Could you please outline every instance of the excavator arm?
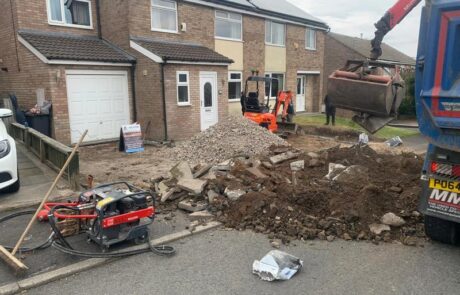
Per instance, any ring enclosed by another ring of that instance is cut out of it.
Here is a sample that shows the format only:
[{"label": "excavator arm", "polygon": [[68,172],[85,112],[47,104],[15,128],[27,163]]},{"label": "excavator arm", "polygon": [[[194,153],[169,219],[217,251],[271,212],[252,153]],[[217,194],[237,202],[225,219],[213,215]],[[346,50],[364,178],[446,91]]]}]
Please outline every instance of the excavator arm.
[{"label": "excavator arm", "polygon": [[398,0],[396,4],[388,10],[385,14],[375,25],[377,30],[375,33],[375,38],[371,42],[372,48],[370,58],[373,60],[377,60],[382,54],[381,44],[385,35],[389,32],[405,18],[422,0]]}]

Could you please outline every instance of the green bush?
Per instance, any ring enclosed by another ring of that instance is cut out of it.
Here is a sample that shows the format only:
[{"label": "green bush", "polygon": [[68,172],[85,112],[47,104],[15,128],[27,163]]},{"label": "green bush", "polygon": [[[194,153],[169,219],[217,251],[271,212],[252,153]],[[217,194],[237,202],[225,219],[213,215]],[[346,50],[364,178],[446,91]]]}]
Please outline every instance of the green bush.
[{"label": "green bush", "polygon": [[409,116],[415,116],[416,114],[415,99],[415,76],[413,72],[409,73],[406,73],[403,77],[406,83],[406,92],[405,97],[402,102],[399,109],[399,113],[400,115]]}]

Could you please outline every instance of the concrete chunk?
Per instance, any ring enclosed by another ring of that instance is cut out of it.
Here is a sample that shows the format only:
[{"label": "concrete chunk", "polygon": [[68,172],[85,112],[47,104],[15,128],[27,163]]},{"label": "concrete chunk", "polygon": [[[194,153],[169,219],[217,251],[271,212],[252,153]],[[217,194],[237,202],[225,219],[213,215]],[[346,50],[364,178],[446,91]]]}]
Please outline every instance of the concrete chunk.
[{"label": "concrete chunk", "polygon": [[391,230],[390,226],[383,224],[370,224],[369,227],[370,231],[374,234],[376,235],[380,235],[381,233],[385,231],[389,231]]},{"label": "concrete chunk", "polygon": [[186,200],[182,201],[178,204],[178,208],[179,208],[186,211],[193,212],[202,211],[206,209],[207,208],[207,204],[204,202],[193,202],[195,201],[188,199],[190,200]]},{"label": "concrete chunk", "polygon": [[189,215],[189,219],[192,221],[198,220],[201,221],[209,221],[215,219],[215,216],[212,214],[206,211],[198,211],[190,214]]},{"label": "concrete chunk", "polygon": [[305,166],[305,161],[303,160],[299,160],[301,161],[295,161],[290,163],[290,167],[292,171],[299,171],[304,170]]},{"label": "concrete chunk", "polygon": [[170,170],[172,177],[178,180],[183,179],[193,179],[193,176],[192,171],[190,166],[187,162],[183,161],[181,162],[180,162]]},{"label": "concrete chunk", "polygon": [[262,178],[267,178],[267,175],[266,175],[259,170],[259,169],[255,167],[253,167],[245,169],[250,173],[257,178],[264,179]]},{"label": "concrete chunk", "polygon": [[177,184],[177,188],[178,187],[195,195],[196,196],[201,195],[207,183],[207,181],[206,180],[194,179],[180,179]]},{"label": "concrete chunk", "polygon": [[233,190],[228,188],[226,188],[224,192],[225,196],[226,196],[232,201],[236,201],[242,196],[247,193],[246,192],[246,191],[241,189],[237,189]]},{"label": "concrete chunk", "polygon": [[299,156],[299,154],[288,151],[289,152],[284,153],[274,156],[270,157],[270,162],[275,165],[291,159],[293,159]]}]

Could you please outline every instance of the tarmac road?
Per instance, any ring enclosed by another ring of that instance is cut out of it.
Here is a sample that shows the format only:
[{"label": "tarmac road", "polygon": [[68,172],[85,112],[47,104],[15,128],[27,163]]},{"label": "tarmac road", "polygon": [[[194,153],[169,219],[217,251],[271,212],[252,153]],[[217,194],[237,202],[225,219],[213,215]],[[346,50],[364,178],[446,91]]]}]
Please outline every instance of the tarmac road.
[{"label": "tarmac road", "polygon": [[149,253],[125,259],[28,291],[28,294],[134,294],[315,294],[460,294],[460,249],[436,243],[428,243],[423,247],[418,248],[392,244],[382,244],[377,246],[370,243],[337,241],[331,243],[320,241],[296,242],[297,246],[291,246],[281,249],[302,258],[305,268],[290,281],[269,283],[261,281],[251,273],[253,260],[259,259],[272,249],[267,239],[263,235],[246,232],[216,230],[198,236],[194,236],[175,243],[177,254],[172,258],[160,257]]}]

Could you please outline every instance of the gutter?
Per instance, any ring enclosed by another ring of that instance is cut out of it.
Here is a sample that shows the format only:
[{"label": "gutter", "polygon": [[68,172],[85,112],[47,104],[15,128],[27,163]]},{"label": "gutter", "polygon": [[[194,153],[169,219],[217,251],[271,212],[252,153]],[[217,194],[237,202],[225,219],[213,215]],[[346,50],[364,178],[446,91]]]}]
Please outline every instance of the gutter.
[{"label": "gutter", "polygon": [[163,58],[163,62],[161,64],[160,62],[161,72],[161,80],[162,86],[161,84],[162,92],[163,114],[164,134],[164,140],[165,142],[168,141],[168,135],[167,116],[166,100],[165,87],[165,75],[164,68],[167,63],[167,59]]}]

